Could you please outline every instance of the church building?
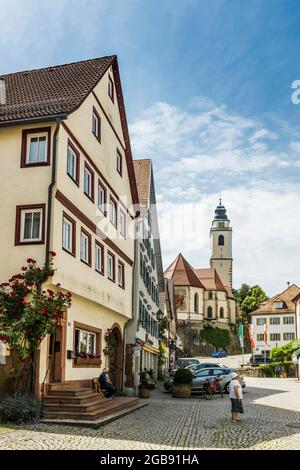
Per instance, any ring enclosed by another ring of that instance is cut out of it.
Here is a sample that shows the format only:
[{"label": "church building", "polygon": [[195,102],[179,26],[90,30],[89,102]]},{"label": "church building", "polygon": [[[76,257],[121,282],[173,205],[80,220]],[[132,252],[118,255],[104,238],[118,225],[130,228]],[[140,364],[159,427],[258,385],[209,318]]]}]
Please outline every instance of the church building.
[{"label": "church building", "polygon": [[[188,321],[193,329],[200,331],[206,325],[229,329],[231,324],[236,324],[236,301],[232,291],[232,229],[224,206],[221,201],[215,211],[215,216],[210,230],[211,248],[210,268],[194,268],[180,253],[164,273],[165,279],[172,279],[174,286],[177,312],[179,337],[185,342],[184,327]],[[195,343],[193,347],[193,354],[202,353],[203,345]]]}]

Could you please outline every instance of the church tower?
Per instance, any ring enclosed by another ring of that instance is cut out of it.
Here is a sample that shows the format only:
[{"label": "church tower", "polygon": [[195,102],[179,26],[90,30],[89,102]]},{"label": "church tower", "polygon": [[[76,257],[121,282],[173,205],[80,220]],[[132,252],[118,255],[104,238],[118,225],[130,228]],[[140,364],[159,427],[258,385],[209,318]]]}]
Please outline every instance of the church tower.
[{"label": "church tower", "polygon": [[232,229],[230,226],[230,222],[226,213],[226,208],[222,204],[221,197],[219,203],[216,209],[210,232],[211,246],[211,255],[210,264],[211,268],[215,268],[222,281],[225,286],[230,286],[232,289],[232,266],[233,262],[232,253]]}]

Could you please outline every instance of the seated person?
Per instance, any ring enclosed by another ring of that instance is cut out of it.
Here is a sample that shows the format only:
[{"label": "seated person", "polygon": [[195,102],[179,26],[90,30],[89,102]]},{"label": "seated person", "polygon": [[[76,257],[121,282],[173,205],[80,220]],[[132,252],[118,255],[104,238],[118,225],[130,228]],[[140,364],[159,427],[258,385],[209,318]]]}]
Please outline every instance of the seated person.
[{"label": "seated person", "polygon": [[116,389],[112,384],[108,376],[109,370],[108,368],[104,368],[102,372],[99,377],[99,380],[101,389],[106,391],[107,392],[107,396],[110,397],[116,393]]}]

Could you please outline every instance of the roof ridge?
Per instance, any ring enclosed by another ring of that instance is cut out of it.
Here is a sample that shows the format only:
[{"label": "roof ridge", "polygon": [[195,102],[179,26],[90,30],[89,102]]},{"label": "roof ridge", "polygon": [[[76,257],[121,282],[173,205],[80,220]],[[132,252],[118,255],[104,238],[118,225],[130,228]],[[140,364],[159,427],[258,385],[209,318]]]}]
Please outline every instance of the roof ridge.
[{"label": "roof ridge", "polygon": [[114,60],[118,56],[115,54],[111,55],[109,55],[90,59],[86,59],[78,61],[75,61],[68,63],[59,64],[51,66],[38,68],[24,70],[20,71],[12,72],[2,75],[0,75],[0,79],[4,77],[8,77],[12,75],[18,75],[35,72],[40,71],[44,71],[59,68],[86,62],[95,62],[98,60],[105,59],[109,59]]}]

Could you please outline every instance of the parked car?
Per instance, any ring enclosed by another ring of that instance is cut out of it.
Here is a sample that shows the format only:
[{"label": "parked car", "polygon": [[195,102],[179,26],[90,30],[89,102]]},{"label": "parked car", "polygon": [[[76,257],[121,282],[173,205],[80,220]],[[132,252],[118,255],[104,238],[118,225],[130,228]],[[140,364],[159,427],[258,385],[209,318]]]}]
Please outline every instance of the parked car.
[{"label": "parked car", "polygon": [[175,364],[177,368],[178,367],[186,367],[190,365],[196,365],[200,364],[200,361],[198,359],[188,358],[181,358],[177,360]]},{"label": "parked car", "polygon": [[[231,380],[231,374],[236,371],[236,369],[218,366],[210,365],[209,367],[201,369],[194,374],[194,378],[191,387],[192,393],[201,393],[202,391],[204,382],[208,379],[218,377],[222,379],[220,383],[222,389],[225,393],[229,393],[229,384]],[[172,392],[173,380],[171,377],[169,380],[165,382],[164,387],[167,392]],[[246,386],[245,379],[241,375],[241,384],[243,388]]]},{"label": "parked car", "polygon": [[188,365],[186,368],[190,370],[194,373],[195,373],[200,370],[204,368],[211,367],[227,367],[217,363],[202,363],[195,365],[197,364]]},{"label": "parked car", "polygon": [[249,361],[252,366],[256,366],[257,365],[266,363],[267,364],[271,363],[272,361],[268,354],[255,354],[250,357],[250,361]]},{"label": "parked car", "polygon": [[216,358],[226,357],[228,355],[226,351],[222,350],[220,350],[213,352],[211,355],[211,357]]}]

